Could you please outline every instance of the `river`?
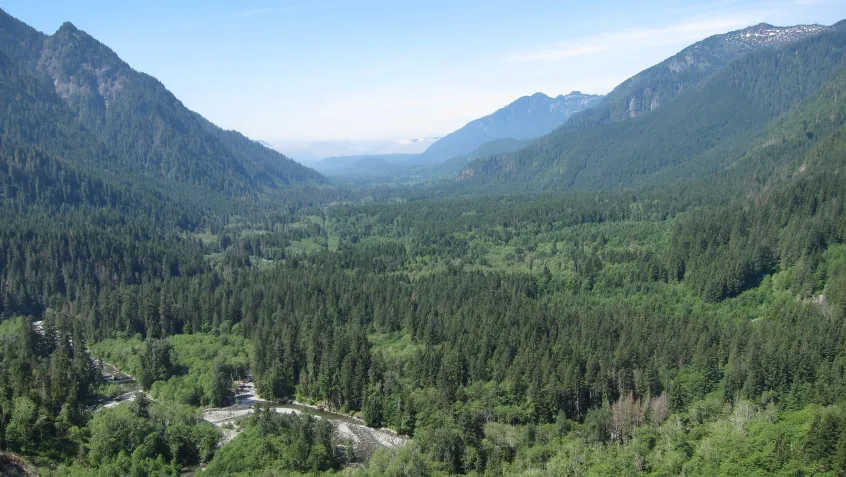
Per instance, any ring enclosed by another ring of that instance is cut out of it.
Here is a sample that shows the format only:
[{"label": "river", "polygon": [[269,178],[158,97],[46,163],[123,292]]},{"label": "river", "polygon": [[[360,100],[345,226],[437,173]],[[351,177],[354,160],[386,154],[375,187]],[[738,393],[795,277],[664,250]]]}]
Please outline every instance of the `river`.
[{"label": "river", "polygon": [[[362,420],[349,416],[294,402],[287,404],[269,404],[277,413],[308,415],[331,422],[337,439],[347,445],[351,445],[357,458],[367,459],[378,447],[396,448],[405,444],[408,439],[391,430],[368,427]],[[203,410],[202,419],[222,429],[223,435],[220,445],[225,445],[235,438],[240,431],[238,427],[239,421],[253,414],[257,406],[266,405],[267,401],[258,396],[253,383],[248,381],[240,381],[236,383],[236,401],[234,405],[222,408],[209,408]],[[131,376],[106,363],[102,363],[103,375],[107,381],[121,384],[125,390],[123,394],[100,402],[94,407],[94,412],[132,401],[138,392],[143,392]]]},{"label": "river", "polygon": [[[320,419],[325,419],[332,423],[334,428],[336,437],[341,441],[352,446],[357,457],[366,458],[378,447],[395,448],[402,446],[407,442],[407,438],[387,429],[378,429],[369,427],[361,420],[350,416],[321,409],[294,402],[286,404],[270,404],[271,408],[279,413],[305,415],[310,415]],[[203,419],[217,426],[225,432],[221,445],[225,445],[238,434],[238,430],[226,424],[235,425],[240,420],[254,413],[255,408],[260,405],[266,405],[267,401],[259,397],[252,382],[237,382],[236,405],[222,408],[212,408],[204,410]]]}]

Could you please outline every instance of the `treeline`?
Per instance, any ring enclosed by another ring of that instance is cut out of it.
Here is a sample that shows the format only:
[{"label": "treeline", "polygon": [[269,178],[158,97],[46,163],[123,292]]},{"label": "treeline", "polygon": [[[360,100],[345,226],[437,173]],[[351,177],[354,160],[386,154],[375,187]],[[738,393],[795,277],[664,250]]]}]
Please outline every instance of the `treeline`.
[{"label": "treeline", "polygon": [[797,265],[792,290],[806,297],[819,291],[826,278],[820,269],[822,255],[830,245],[846,242],[846,216],[842,195],[846,187],[842,158],[846,153],[844,131],[840,130],[816,146],[806,157],[807,161],[796,173],[800,177],[789,185],[754,195],[743,204],[724,209],[698,210],[679,220],[673,235],[667,254],[670,275],[677,279],[683,279],[709,300],[719,300],[757,285],[766,274]]},{"label": "treeline", "polygon": [[79,429],[85,426],[89,416],[86,400],[95,395],[96,387],[102,378],[85,349],[86,341],[80,324],[59,314],[51,314],[36,328],[29,317],[3,322],[0,337],[0,420],[0,436],[3,448],[27,454],[43,453],[59,459],[75,455],[79,445]]},{"label": "treeline", "polygon": [[[452,472],[482,471],[517,458],[489,445],[489,425],[521,426],[582,423],[597,442],[620,440],[657,413],[682,412],[715,391],[727,402],[749,399],[776,403],[786,409],[839,402],[846,381],[841,369],[844,297],[836,291],[843,279],[841,182],[834,149],[792,182],[750,200],[749,204],[707,213],[692,212],[668,223],[629,197],[609,221],[591,219],[597,201],[540,196],[528,201],[456,200],[452,209],[423,203],[334,208],[311,225],[287,217],[268,233],[255,235],[231,222],[211,245],[176,234],[154,234],[141,225],[133,235],[133,222],[103,230],[78,225],[49,227],[17,217],[6,229],[4,310],[8,316],[25,313],[73,317],[79,340],[138,335],[147,342],[141,347],[141,384],[193,405],[221,405],[232,401],[226,384],[244,373],[223,362],[204,371],[201,389],[172,362],[164,338],[184,333],[232,332],[250,339],[254,348],[249,366],[263,397],[308,399],[340,410],[360,412],[371,425],[385,425],[417,437],[423,453]],[[480,236],[522,245],[515,252],[541,257],[537,240],[553,240],[556,259],[572,265],[574,273],[542,266],[526,271],[494,271],[458,265],[411,275],[407,264],[427,255],[466,257]],[[342,230],[338,251],[288,257],[267,267],[252,266],[256,257],[284,248],[287,240],[338,232]],[[768,306],[755,323],[739,317],[756,308],[740,299],[720,301],[758,285]],[[761,262],[733,288],[711,282]],[[13,416],[16,398],[44,387],[32,382],[8,393]],[[203,253],[225,251],[233,254],[216,265],[205,261]],[[605,228],[569,235],[581,220]],[[796,302],[796,296],[825,295],[824,301]],[[664,250],[658,231],[672,223]],[[428,230],[409,225],[430,216]],[[623,245],[634,238],[660,242]],[[687,287],[714,304],[703,304]],[[645,225],[629,225],[635,217]]]},{"label": "treeline", "polygon": [[[0,312],[3,316],[26,315],[41,316],[47,308],[61,309],[76,302],[90,302],[116,284],[132,284],[149,283],[177,275],[193,275],[208,269],[197,246],[173,236],[164,235],[138,222],[117,226],[99,226],[72,221],[57,220],[38,213],[17,220],[1,219],[4,225],[0,229],[0,243],[4,252],[0,259],[4,287],[0,293]],[[100,319],[94,318],[91,327],[98,330]],[[103,321],[118,319],[120,315],[109,314]],[[154,306],[159,307],[159,299]]]},{"label": "treeline", "polygon": [[[242,272],[235,281],[220,280],[206,289],[200,277],[171,279],[167,284],[173,298],[172,328],[237,326],[256,343],[252,371],[262,395],[280,399],[307,398],[347,411],[361,410],[372,425],[387,425],[422,438],[428,449],[451,449],[436,456],[454,471],[482,469],[489,458],[474,442],[481,442],[486,422],[525,425],[571,420],[609,426],[597,431],[602,440],[616,439],[613,420],[594,422],[593,411],[611,403],[666,401],[667,412],[679,412],[717,389],[729,403],[738,399],[767,400],[794,410],[810,403],[837,403],[846,380],[839,363],[843,353],[842,303],[830,302],[830,308],[784,300],[755,323],[721,319],[717,310],[676,312],[670,291],[638,297],[637,302],[571,292],[553,277],[489,273],[436,274],[413,281],[375,272],[349,272],[328,263],[300,264],[259,272]],[[397,356],[383,345],[374,347],[372,334],[397,334],[409,334],[410,346]],[[121,294],[101,294],[98,308]],[[153,312],[150,330],[162,329]],[[209,313],[199,304],[204,295],[210,303]],[[118,322],[104,328],[123,332]]]}]

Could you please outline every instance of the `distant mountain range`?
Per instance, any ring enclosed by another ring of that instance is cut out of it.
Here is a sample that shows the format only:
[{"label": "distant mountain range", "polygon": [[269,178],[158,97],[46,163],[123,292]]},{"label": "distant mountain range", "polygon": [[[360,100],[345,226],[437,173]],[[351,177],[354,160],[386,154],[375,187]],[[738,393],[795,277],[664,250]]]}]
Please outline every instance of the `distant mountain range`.
[{"label": "distant mountain range", "polygon": [[[800,121],[792,116],[810,101],[834,101],[846,67],[846,21],[832,26],[809,25],[783,28],[762,24],[706,39],[625,81],[611,92],[597,107],[573,115],[567,123],[551,134],[533,141],[520,150],[479,158],[464,166],[457,178],[470,183],[529,184],[539,187],[595,189],[660,184],[726,173],[731,169],[737,177],[743,171],[750,180],[762,180],[764,169],[771,171],[782,161],[796,156],[773,148],[771,160],[758,163],[749,159],[784,139],[773,132],[785,121]],[[819,137],[825,118],[836,123],[842,119],[836,113],[819,111],[811,122],[802,126],[809,141]]]},{"label": "distant mountain range", "polygon": [[603,96],[574,92],[553,98],[541,93],[523,97],[487,116],[472,121],[460,129],[434,142],[422,154],[392,154],[348,155],[326,158],[312,165],[320,172],[334,176],[371,177],[402,175],[400,170],[411,168],[416,171],[423,167],[440,168],[434,167],[449,161],[462,164],[471,159],[485,155],[512,151],[515,144],[547,134],[563,124],[571,115],[594,107],[601,102]]},{"label": "distant mountain range", "polygon": [[[120,59],[116,53],[70,23],[64,23],[55,34],[47,36],[0,10],[0,53],[7,64],[6,70],[8,94],[0,99],[0,103],[8,107],[15,101],[15,108],[5,109],[7,121],[0,121],[1,133],[41,147],[62,160],[79,144],[100,153],[78,155],[97,169],[108,170],[125,177],[147,177],[158,180],[181,182],[230,195],[248,194],[294,184],[326,182],[320,174],[233,131],[223,130],[187,108],[155,78],[136,71]],[[60,130],[74,131],[76,144],[70,144],[71,138],[61,140],[52,132],[43,129],[43,123],[57,123]],[[22,129],[7,118],[26,114],[33,122],[33,128]]]},{"label": "distant mountain range", "polygon": [[552,98],[542,93],[522,97],[488,116],[472,121],[460,129],[444,137],[430,146],[425,152],[427,162],[437,163],[459,156],[469,154],[487,142],[505,138],[520,139],[529,139],[545,135],[562,125],[575,113],[595,107],[602,100],[603,96],[587,94],[575,91],[568,94]]},{"label": "distant mountain range", "polygon": [[307,140],[263,141],[264,145],[289,156],[304,164],[311,164],[329,157],[340,157],[394,154],[418,154],[424,152],[428,146],[440,139],[440,137],[421,137],[413,138],[343,140]]},{"label": "distant mountain range", "polygon": [[[813,25],[782,27],[763,24],[707,38],[624,81],[605,97],[574,92],[553,98],[540,93],[524,97],[441,138],[421,138],[402,142],[414,153],[329,157],[314,164],[314,168],[328,175],[377,181],[431,180],[447,177],[469,184],[496,184],[522,187],[596,189],[658,184],[743,170],[754,162],[747,159],[781,140],[773,134],[784,121],[798,121],[796,114],[827,91],[838,91],[836,82],[846,69],[846,21],[831,26]],[[281,145],[251,140],[237,132],[223,130],[187,108],[155,78],[131,69],[114,51],[68,22],[52,35],[45,35],[0,10],[0,135],[9,151],[19,146],[45,158],[59,178],[73,173],[81,184],[108,176],[133,184],[156,184],[165,195],[175,190],[206,191],[229,197],[245,196],[301,184],[326,184],[325,176],[277,152]],[[819,116],[801,127],[810,141],[823,135],[815,125],[840,120],[838,115],[814,106]],[[762,167],[774,168],[784,153]],[[327,151],[338,145],[324,144]]]},{"label": "distant mountain range", "polygon": [[[837,30],[838,26],[808,25],[781,27],[762,23],[747,28],[707,38],[684,49],[677,54],[623,82],[606,96],[583,94],[577,91],[553,98],[541,93],[523,97],[489,115],[474,121],[434,142],[422,154],[379,154],[357,155],[344,154],[317,162],[312,165],[326,175],[389,180],[404,175],[408,177],[430,177],[459,172],[465,164],[504,154],[513,154],[532,143],[531,139],[541,138],[567,123],[563,129],[572,131],[590,129],[599,125],[634,119],[660,108],[684,93],[695,88],[731,63],[756,51],[776,49],[810,37]],[[468,167],[462,177],[474,176],[477,167]]]}]

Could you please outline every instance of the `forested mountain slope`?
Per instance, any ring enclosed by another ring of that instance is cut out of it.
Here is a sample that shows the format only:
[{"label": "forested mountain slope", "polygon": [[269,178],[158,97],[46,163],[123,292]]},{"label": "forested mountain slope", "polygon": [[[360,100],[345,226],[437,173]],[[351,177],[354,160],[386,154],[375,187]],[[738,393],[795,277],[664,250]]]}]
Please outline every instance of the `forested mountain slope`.
[{"label": "forested mountain slope", "polygon": [[536,182],[540,185],[567,188],[595,188],[630,187],[660,182],[664,184],[714,174],[742,158],[766,131],[769,123],[818,91],[823,84],[833,78],[846,67],[846,29],[835,29],[777,48],[766,48],[737,59],[655,111],[624,121],[613,121],[586,128],[564,127],[516,152],[481,159],[469,164],[459,177],[473,181]]},{"label": "forested mountain slope", "polygon": [[423,154],[423,160],[429,163],[439,163],[452,158],[469,154],[487,142],[508,138],[519,140],[535,138],[547,134],[563,124],[574,114],[594,107],[602,101],[603,96],[582,93],[576,91],[553,98],[541,93],[522,97],[491,114],[473,121],[433,143]]},{"label": "forested mountain slope", "polygon": [[469,154],[452,158],[439,165],[434,168],[437,174],[443,175],[445,177],[453,177],[462,170],[464,166],[478,159],[485,158],[491,156],[515,152],[528,146],[535,139],[523,139],[504,138],[490,141],[480,146]]},{"label": "forested mountain slope", "polygon": [[232,195],[246,194],[296,183],[320,183],[326,181],[319,174],[234,132],[221,130],[187,108],[153,77],[135,71],[107,47],[69,23],[65,23],[52,37],[41,34],[0,11],[0,50],[40,81],[52,88],[89,132],[111,150],[114,159],[130,173],[140,172],[152,178],[162,178],[200,186]]},{"label": "forested mountain slope", "polygon": [[788,27],[778,27],[763,23],[736,31],[712,36],[694,44],[675,55],[641,72],[622,83],[606,96],[602,104],[590,111],[577,115],[567,127],[577,129],[604,123],[631,119],[658,108],[733,61],[755,51],[783,46],[820,33],[833,30],[837,26],[803,25]]},{"label": "forested mountain slope", "polygon": [[[124,475],[180,476],[202,467],[209,476],[348,474],[362,476],[522,475],[551,477],[585,475],[839,475],[846,472],[846,83],[843,32],[836,29],[734,59],[651,112],[580,129],[565,128],[514,153],[482,161],[475,178],[432,186],[348,188],[301,185],[271,190],[291,176],[272,167],[273,155],[183,109],[158,83],[141,78],[131,100],[154,111],[136,116],[152,124],[182,125],[189,135],[155,142],[123,119],[134,103],[120,99],[137,76],[91,39],[67,25],[54,37],[58,92],[48,70],[38,68],[48,39],[0,15],[0,277],[0,449],[52,476],[73,477]],[[302,416],[283,416],[271,407],[292,399],[355,415],[373,427],[388,427],[410,438],[405,447],[363,457],[324,421]],[[133,375],[144,392],[128,402],[123,384],[104,378],[99,359]],[[235,381],[250,380],[267,404],[236,407]],[[246,413],[219,428],[199,417],[207,407]],[[102,74],[75,67],[67,50],[84,49],[82,64],[110,65]],[[119,138],[156,157],[149,160],[111,143]],[[510,139],[478,149],[489,152],[526,145]],[[532,192],[494,194],[500,180]],[[217,153],[206,165],[202,157],[180,160],[187,153]]]},{"label": "forested mountain slope", "polygon": [[426,151],[420,154],[398,154],[328,157],[314,166],[317,170],[327,175],[349,179],[373,182],[398,182],[440,179],[444,174],[451,174],[473,159],[497,153],[510,152],[532,139],[545,135],[563,124],[574,114],[595,107],[604,97],[575,91],[568,94],[552,98],[542,93],[522,97],[491,114],[473,121],[433,143]]},{"label": "forested mountain slope", "polygon": [[387,173],[390,168],[399,167],[408,167],[416,164],[419,154],[385,154],[380,155],[337,156],[325,158],[313,165],[315,169],[325,174],[330,175],[348,176],[353,175],[372,176],[377,177],[381,174]]}]

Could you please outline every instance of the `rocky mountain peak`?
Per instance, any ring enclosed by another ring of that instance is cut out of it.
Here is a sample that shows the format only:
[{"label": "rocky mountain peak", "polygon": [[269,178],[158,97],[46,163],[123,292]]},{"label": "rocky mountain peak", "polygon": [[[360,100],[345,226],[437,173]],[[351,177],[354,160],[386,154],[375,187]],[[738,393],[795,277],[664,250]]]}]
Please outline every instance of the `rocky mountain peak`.
[{"label": "rocky mountain peak", "polygon": [[809,36],[831,30],[832,27],[816,24],[779,27],[765,23],[761,23],[744,29],[717,36],[716,45],[728,48],[752,49],[772,45],[781,45],[800,40]]},{"label": "rocky mountain peak", "polygon": [[127,87],[131,70],[118,56],[115,52],[69,22],[65,22],[52,36],[45,39],[37,65],[38,70],[46,73],[52,78],[57,94],[69,103],[83,102],[89,104],[85,109],[86,113],[102,117],[106,109],[116,100],[116,95]]},{"label": "rocky mountain peak", "polygon": [[68,32],[79,33],[80,31],[74,24],[69,21],[67,21],[62,24],[57,32]]}]

